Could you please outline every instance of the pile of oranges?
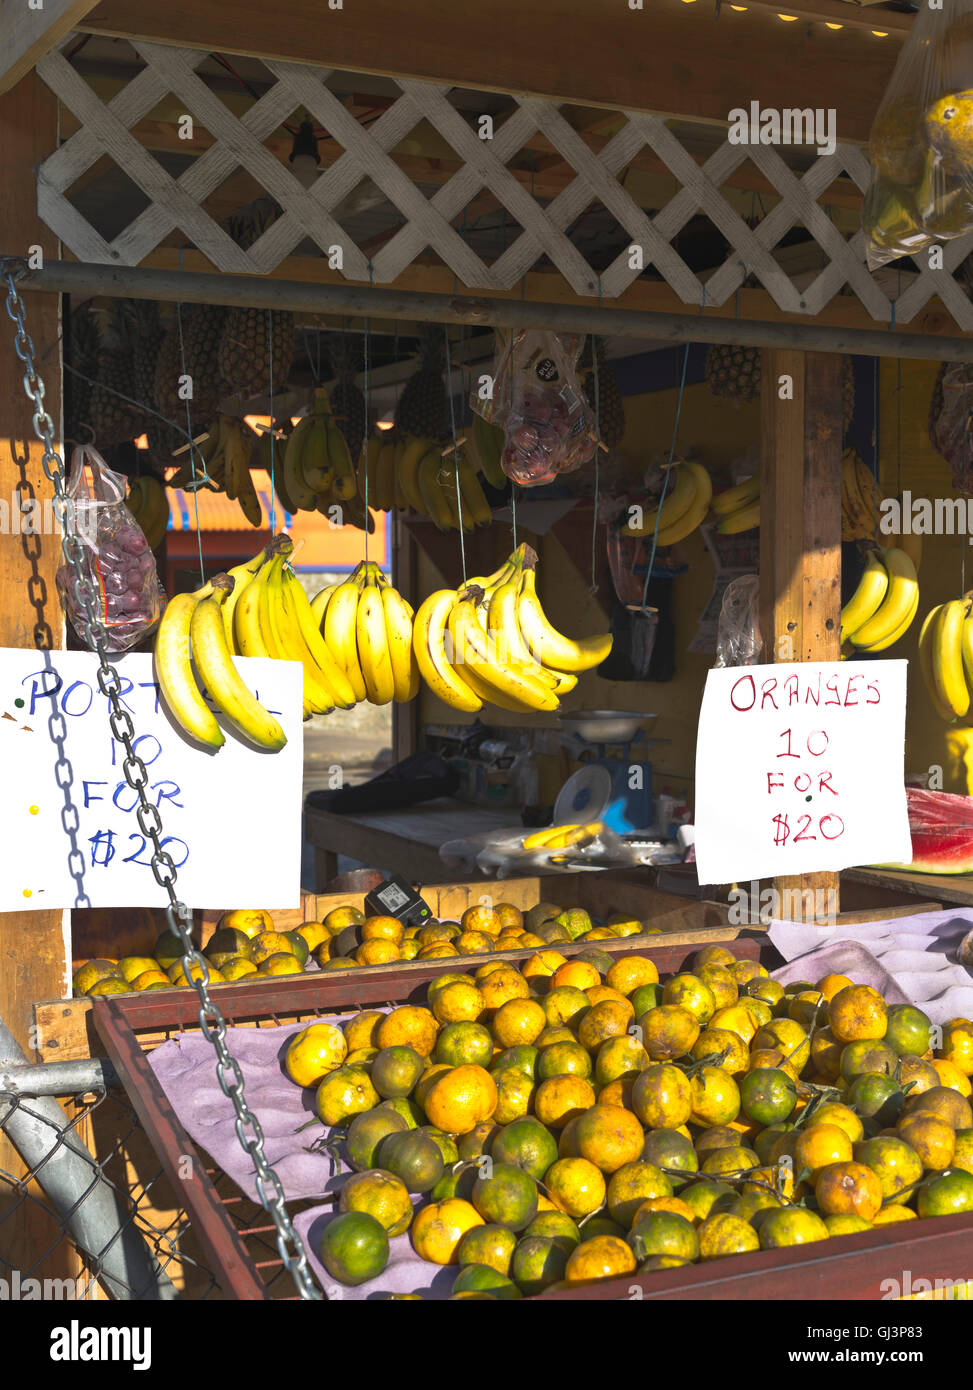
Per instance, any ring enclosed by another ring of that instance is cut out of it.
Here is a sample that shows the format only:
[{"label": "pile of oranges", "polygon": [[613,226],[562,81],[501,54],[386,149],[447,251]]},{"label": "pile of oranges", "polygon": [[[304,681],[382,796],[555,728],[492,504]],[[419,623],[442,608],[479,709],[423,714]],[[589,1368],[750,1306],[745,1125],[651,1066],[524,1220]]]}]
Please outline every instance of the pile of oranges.
[{"label": "pile of oranges", "polygon": [[321,1238],[321,1262],[336,1283],[352,1286],[379,1278],[389,1261],[389,1239],[407,1235],[417,1256],[435,1265],[458,1267],[452,1297],[515,1299],[561,1286],[638,1275],[753,1251],[812,1243],[884,1225],[973,1211],[973,1022],[958,1017],[939,1029],[914,1005],[888,1005],[874,989],[838,975],[782,987],[759,963],[714,944],[697,951],[688,968],[661,982],[653,960],[640,954],[612,956],[595,945],[569,960],[551,946],[536,951],[519,971],[506,961],[487,961],[472,974],[446,973],[429,984],[426,1004],[357,1012],[342,1025],[313,1023],[292,1038],[283,1064],[290,1081],[313,1090],[314,1111],[325,1125],[338,1128],[352,1175]]},{"label": "pile of oranges", "polygon": [[[432,921],[423,926],[405,926],[396,917],[366,916],[351,904],[335,908],[320,922],[308,921],[293,930],[277,931],[269,912],[252,908],[225,913],[203,951],[212,983],[227,983],[268,975],[302,974],[310,958],[325,972],[404,961],[480,955],[509,950],[532,949],[575,940],[593,941],[659,932],[627,914],[611,914],[605,926],[594,926],[587,911],[540,902],[525,913],[514,905],[504,902],[467,908],[459,922]],[[182,947],[174,933],[166,932],[157,940],[153,956],[131,956],[116,960],[101,957],[87,962],[74,974],[74,993],[94,996],[188,985],[182,958]]]}]

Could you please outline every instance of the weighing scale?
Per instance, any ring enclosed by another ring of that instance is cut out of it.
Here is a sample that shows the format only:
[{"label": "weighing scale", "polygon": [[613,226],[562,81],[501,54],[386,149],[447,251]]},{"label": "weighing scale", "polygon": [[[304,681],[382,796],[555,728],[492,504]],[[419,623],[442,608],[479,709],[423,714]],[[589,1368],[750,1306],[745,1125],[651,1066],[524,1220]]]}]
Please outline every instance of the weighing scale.
[{"label": "weighing scale", "polygon": [[[560,715],[562,725],[593,749],[581,755],[585,766],[566,780],[558,797],[553,824],[575,823],[586,820],[600,820],[619,835],[643,834],[654,827],[655,813],[652,785],[652,763],[631,758],[631,749],[641,723],[659,717],[651,713],[596,710],[567,713]],[[660,738],[641,738],[639,742],[667,744],[672,740]],[[621,756],[608,756],[607,746],[621,746]]]}]

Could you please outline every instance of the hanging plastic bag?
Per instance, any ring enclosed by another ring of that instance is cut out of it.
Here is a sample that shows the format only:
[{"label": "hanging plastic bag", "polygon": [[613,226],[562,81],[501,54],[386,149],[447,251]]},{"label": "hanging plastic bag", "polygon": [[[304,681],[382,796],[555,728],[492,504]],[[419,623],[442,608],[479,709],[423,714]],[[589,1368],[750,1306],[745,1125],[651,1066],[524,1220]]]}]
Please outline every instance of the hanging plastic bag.
[{"label": "hanging plastic bag", "polygon": [[[154,557],[143,532],[125,504],[126,478],[110,470],[101,456],[92,446],[78,446],[73,452],[66,492],[71,505],[70,525],[82,542],[82,571],[95,590],[99,616],[106,629],[108,651],[117,653],[129,649],[154,630],[162,614],[166,595],[159,581]],[[76,593],[74,573],[63,563],[56,575],[59,593],[73,629],[81,641],[87,645],[85,609]]]},{"label": "hanging plastic bag", "polygon": [[492,397],[482,401],[475,390],[470,400],[474,411],[505,430],[500,465],[507,476],[526,487],[551,482],[558,474],[571,472],[592,458],[596,445],[595,420],[577,372],[577,363],[584,340],[584,335],[561,336],[549,331],[521,330],[511,334],[494,364]]},{"label": "hanging plastic bag", "polygon": [[869,270],[973,230],[973,0],[943,0],[942,9],[922,4],[899,58],[870,133],[869,150],[875,173],[862,210]]},{"label": "hanging plastic bag", "polygon": [[741,576],[731,581],[724,592],[718,624],[716,668],[758,664],[761,656],[762,644],[759,623],[759,576],[750,574]]}]

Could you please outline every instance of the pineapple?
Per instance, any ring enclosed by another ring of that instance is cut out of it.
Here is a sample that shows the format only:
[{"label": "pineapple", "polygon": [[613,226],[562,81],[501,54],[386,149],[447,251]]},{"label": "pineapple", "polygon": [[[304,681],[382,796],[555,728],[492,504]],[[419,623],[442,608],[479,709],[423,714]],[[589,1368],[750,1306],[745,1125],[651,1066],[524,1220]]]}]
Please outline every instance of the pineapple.
[{"label": "pineapple", "polygon": [[247,308],[232,308],[226,314],[219,343],[218,366],[220,376],[231,391],[247,397],[269,389],[271,382],[271,331],[273,338],[273,387],[275,394],[284,392],[294,355],[295,337],[294,315],[288,312],[274,311],[271,327],[270,311]]},{"label": "pineapple", "polygon": [[104,449],[132,439],[144,428],[144,415],[133,402],[137,391],[134,369],[135,330],[131,308],[122,301],[115,301],[107,312],[106,326],[99,342],[94,377],[96,384],[92,387],[88,404],[88,416],[97,447]]},{"label": "pineapple", "polygon": [[193,305],[183,316],[183,330],[186,370],[193,380],[193,416],[208,420],[217,412],[220,399],[218,357],[223,328],[228,312],[225,306]]},{"label": "pineapple", "polygon": [[609,450],[617,448],[624,436],[626,424],[624,406],[616,375],[605,357],[604,339],[589,337],[579,363],[583,376],[584,388],[593,411],[595,406],[595,387],[591,353],[593,344],[598,370],[598,429],[599,437]]},{"label": "pineapple", "polygon": [[348,445],[351,456],[355,461],[359,458],[367,427],[365,398],[354,379],[358,364],[358,354],[348,334],[335,333],[330,339],[329,352],[333,373],[337,380],[330,393],[330,403],[333,416]]},{"label": "pineapple", "polygon": [[395,414],[395,426],[402,434],[443,441],[450,433],[449,401],[444,380],[445,353],[442,327],[431,324],[421,335],[420,369],[407,381],[398,402]]},{"label": "pineapple", "polygon": [[[705,367],[705,377],[712,393],[717,396],[739,402],[751,402],[759,398],[761,382],[761,348],[714,344],[708,349]],[[851,358],[847,356],[843,360],[844,365],[843,388],[843,430],[847,430],[853,417],[855,402],[854,372]]]},{"label": "pineapple", "polygon": [[185,402],[181,401],[178,394],[179,377],[183,370],[179,326],[174,322],[166,329],[157,353],[154,377],[153,393],[156,411],[183,426],[185,421]]},{"label": "pineapple", "polygon": [[158,356],[165,336],[165,329],[161,320],[158,303],[154,301],[131,301],[135,334],[133,366],[137,399],[151,406],[155,406],[155,373]]}]

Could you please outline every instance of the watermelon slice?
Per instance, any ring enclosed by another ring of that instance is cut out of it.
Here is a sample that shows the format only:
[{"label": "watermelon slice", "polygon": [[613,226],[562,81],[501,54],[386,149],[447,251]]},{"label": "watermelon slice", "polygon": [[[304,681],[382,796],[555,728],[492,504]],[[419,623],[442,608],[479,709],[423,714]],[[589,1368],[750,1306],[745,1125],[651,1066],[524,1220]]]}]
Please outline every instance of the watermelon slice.
[{"label": "watermelon slice", "polygon": [[956,874],[973,873],[973,797],[906,787],[913,856],[911,863],[876,865],[876,867],[934,874]]}]

